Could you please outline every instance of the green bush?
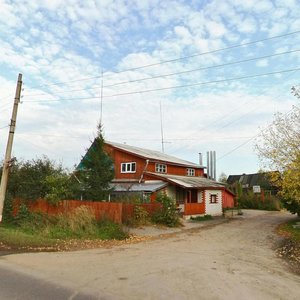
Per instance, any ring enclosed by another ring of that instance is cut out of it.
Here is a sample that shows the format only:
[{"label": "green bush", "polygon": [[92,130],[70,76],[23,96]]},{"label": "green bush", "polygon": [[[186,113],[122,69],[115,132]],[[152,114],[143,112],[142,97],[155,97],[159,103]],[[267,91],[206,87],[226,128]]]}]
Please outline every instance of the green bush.
[{"label": "green bush", "polygon": [[150,220],[149,214],[146,210],[145,208],[140,205],[135,205],[134,208],[133,212],[133,216],[129,219],[128,224],[129,225],[134,226],[138,226],[145,225],[149,224]]},{"label": "green bush", "polygon": [[156,199],[156,201],[162,204],[162,207],[152,215],[152,220],[154,223],[161,224],[165,225],[169,227],[175,227],[180,225],[180,222],[178,214],[176,209],[176,205],[175,201],[171,198],[164,194],[159,194]]},{"label": "green bush", "polygon": [[247,192],[245,193],[244,193],[239,197],[238,202],[240,208],[251,209],[256,209],[272,211],[279,211],[282,207],[281,201],[276,197],[272,195],[266,195],[263,201],[258,194],[257,196],[252,192]]},{"label": "green bush", "polygon": [[6,196],[3,209],[3,222],[6,223],[12,223],[14,221],[13,210],[13,201],[11,196],[10,195],[6,195]]},{"label": "green bush", "polygon": [[204,221],[211,220],[214,218],[210,215],[206,215],[202,216],[198,216],[189,218],[194,221]]}]

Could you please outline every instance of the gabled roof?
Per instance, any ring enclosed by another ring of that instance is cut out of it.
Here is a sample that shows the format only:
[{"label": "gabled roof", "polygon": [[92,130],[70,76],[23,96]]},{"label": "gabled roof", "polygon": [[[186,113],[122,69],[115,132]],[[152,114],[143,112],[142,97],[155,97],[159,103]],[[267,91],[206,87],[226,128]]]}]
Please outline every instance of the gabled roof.
[{"label": "gabled roof", "polygon": [[273,186],[272,185],[269,178],[268,172],[260,173],[247,174],[235,175],[229,175],[227,181],[228,184],[235,184],[233,183],[238,182],[244,187],[251,188],[256,185],[269,188]]},{"label": "gabled roof", "polygon": [[184,188],[210,188],[217,189],[215,188],[225,189],[225,185],[222,183],[203,177],[183,176],[182,176],[157,173],[150,172],[146,172],[147,175],[153,176],[156,178],[160,178],[165,180],[176,185],[178,185]]},{"label": "gabled roof", "polygon": [[113,147],[126,152],[131,153],[137,156],[154,161],[167,162],[172,164],[181,165],[194,168],[205,168],[205,167],[195,163],[184,160],[178,158],[158,151],[141,148],[133,146],[129,146],[129,145],[106,141],[105,143],[112,146]]}]

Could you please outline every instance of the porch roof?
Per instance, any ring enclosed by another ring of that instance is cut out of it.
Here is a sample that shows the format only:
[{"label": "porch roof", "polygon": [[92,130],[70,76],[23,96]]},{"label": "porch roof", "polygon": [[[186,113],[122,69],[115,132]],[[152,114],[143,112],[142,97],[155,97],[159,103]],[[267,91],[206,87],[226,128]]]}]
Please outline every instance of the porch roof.
[{"label": "porch roof", "polygon": [[159,180],[155,180],[153,181],[140,183],[136,182],[115,182],[111,184],[111,187],[113,187],[115,192],[155,192],[167,186],[168,184],[169,183]]},{"label": "porch roof", "polygon": [[161,174],[150,172],[146,172],[148,175],[153,176],[156,178],[161,178],[159,179],[165,180],[176,185],[178,185],[184,188],[212,188],[217,189],[215,188],[225,189],[225,184],[209,179],[205,177],[201,177],[183,176],[165,174]]}]

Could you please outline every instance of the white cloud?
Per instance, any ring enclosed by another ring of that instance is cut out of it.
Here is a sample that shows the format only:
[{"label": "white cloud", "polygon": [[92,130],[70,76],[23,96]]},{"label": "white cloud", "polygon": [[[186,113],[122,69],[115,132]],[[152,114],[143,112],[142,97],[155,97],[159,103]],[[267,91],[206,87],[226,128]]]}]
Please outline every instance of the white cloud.
[{"label": "white cloud", "polygon": [[261,67],[267,67],[269,64],[267,59],[263,59],[258,61],[257,60],[256,66]]},{"label": "white cloud", "polygon": [[[185,85],[222,79],[293,67],[299,62],[299,56],[285,56],[274,59],[214,68],[214,65],[285,51],[292,48],[299,40],[298,35],[203,55],[194,55],[299,29],[299,14],[292,5],[296,5],[296,1],[212,1],[200,4],[196,1],[173,0],[163,1],[156,0],[134,1],[36,1],[5,2],[0,0],[0,53],[0,126],[8,123],[10,116],[10,102],[2,101],[8,90],[13,94],[15,87],[15,76],[21,71],[24,75],[24,103],[20,108],[15,153],[19,156],[32,157],[43,153],[61,160],[70,166],[77,162],[92,138],[100,117],[100,69],[104,69],[104,86],[126,81],[136,81],[104,88],[103,115],[106,138],[139,146],[161,149],[159,103],[162,103],[165,138],[172,143],[165,145],[168,152],[187,159],[197,160],[197,152],[216,149],[219,155],[226,153],[257,132],[258,125],[264,126],[271,120],[274,110],[286,111],[296,101],[288,94],[290,86],[297,78],[295,74],[261,77],[255,79],[214,84],[202,84],[184,88]],[[253,157],[251,146],[247,146],[232,154],[241,159],[237,162],[229,157],[219,165],[230,169],[229,161],[242,167],[244,161]],[[191,58],[120,73],[113,72],[157,63],[191,55]],[[136,80],[205,67],[211,68],[195,72],[140,81]],[[184,86],[180,88],[161,91],[106,97],[110,95],[172,87]],[[29,101],[54,100],[66,99],[62,102],[33,102]],[[79,97],[98,97],[79,101]],[[60,81],[69,83],[46,86]],[[1,138],[0,145],[3,154],[4,142]]]},{"label": "white cloud", "polygon": [[223,37],[226,33],[226,29],[222,23],[218,23],[213,21],[209,21],[205,24],[208,31],[210,37],[214,38],[218,38]]}]

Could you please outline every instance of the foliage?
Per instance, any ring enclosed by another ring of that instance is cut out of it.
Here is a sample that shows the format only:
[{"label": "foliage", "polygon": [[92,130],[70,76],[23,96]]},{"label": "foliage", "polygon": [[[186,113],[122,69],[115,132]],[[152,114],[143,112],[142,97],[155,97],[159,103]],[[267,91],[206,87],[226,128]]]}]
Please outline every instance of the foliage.
[{"label": "foliage", "polygon": [[239,208],[256,209],[266,210],[271,211],[279,211],[281,208],[281,203],[279,199],[275,196],[270,195],[266,195],[263,200],[262,200],[260,195],[256,194],[255,195],[252,191],[248,191],[244,193],[243,193],[238,200]]},{"label": "foliage", "polygon": [[298,224],[300,221],[299,217],[297,220],[293,220],[286,223],[280,225],[278,229],[281,233],[286,233],[286,235],[290,236],[291,239],[299,244],[300,244],[300,228],[294,228],[294,225]]},{"label": "foliage", "polygon": [[202,216],[198,216],[189,218],[193,221],[204,221],[211,220],[214,218],[210,215],[206,215]]},{"label": "foliage", "polygon": [[9,195],[7,195],[5,199],[3,210],[3,222],[8,223],[12,222],[14,220],[13,211],[13,200],[11,196]]},{"label": "foliage", "polygon": [[46,200],[53,205],[54,205],[58,204],[60,200],[66,199],[69,198],[73,198],[72,180],[71,182],[70,177],[70,176],[66,174],[53,174],[46,177],[44,181],[46,185],[48,190],[45,196]]},{"label": "foliage", "polygon": [[48,158],[44,156],[45,157],[26,161],[17,161],[10,169],[9,180],[8,182],[7,195],[13,198],[21,198],[25,200],[35,200],[39,198],[43,198],[51,191],[51,187],[48,185],[47,178],[53,176],[68,176],[63,170],[61,165],[56,166],[54,162],[49,160]]},{"label": "foliage", "polygon": [[104,139],[102,133],[101,127],[99,125],[98,130],[98,135],[95,139],[91,146],[88,150],[86,154],[83,158],[78,169],[78,178],[82,183],[84,187],[83,193],[84,199],[93,200],[102,200],[107,199],[108,195],[112,190],[110,187],[110,183],[114,176],[113,162],[109,156],[104,150]]},{"label": "foliage", "polygon": [[180,222],[178,214],[176,208],[176,204],[174,200],[166,195],[162,193],[157,196],[156,201],[162,204],[162,208],[156,212],[152,215],[152,221],[155,223],[161,224],[165,225],[169,227],[175,227],[180,225]]},{"label": "foliage", "polygon": [[267,129],[261,132],[261,136],[256,143],[256,149],[263,164],[267,167],[278,170],[280,173],[278,176],[275,172],[272,180],[280,189],[280,194],[287,209],[288,209],[293,213],[300,215],[300,164],[300,112],[298,108],[294,108],[292,112],[288,114],[279,114],[275,115],[274,121]]},{"label": "foliage", "polygon": [[224,183],[226,184],[227,182],[227,175],[223,172],[222,172],[219,177],[218,180],[219,182]]},{"label": "foliage", "polygon": [[94,213],[89,207],[81,206],[70,213],[52,216],[42,213],[30,213],[27,211],[20,210],[20,216],[10,223],[7,222],[0,224],[0,240],[11,245],[20,246],[45,246],[55,244],[58,240],[79,239],[100,239],[104,240],[111,239],[124,239],[128,236],[122,229],[120,225],[107,220],[96,220]]},{"label": "foliage", "polygon": [[[73,236],[74,235],[78,237],[88,235],[93,235],[97,231],[97,227],[95,215],[93,211],[90,207],[85,206],[81,206],[68,213],[64,214],[60,214],[57,218],[57,222],[56,227],[60,229],[64,234]],[[57,233],[57,230],[53,231]]]},{"label": "foliage", "polygon": [[27,207],[24,203],[21,203],[20,207],[19,208],[18,212],[14,219],[14,223],[18,225],[20,225],[30,217],[30,213]]},{"label": "foliage", "polygon": [[128,223],[130,224],[128,225],[134,226],[138,226],[145,225],[149,224],[150,220],[149,214],[146,210],[145,208],[144,208],[140,205],[135,205],[134,207],[132,219],[131,217]]}]

